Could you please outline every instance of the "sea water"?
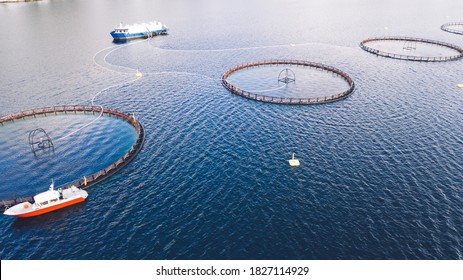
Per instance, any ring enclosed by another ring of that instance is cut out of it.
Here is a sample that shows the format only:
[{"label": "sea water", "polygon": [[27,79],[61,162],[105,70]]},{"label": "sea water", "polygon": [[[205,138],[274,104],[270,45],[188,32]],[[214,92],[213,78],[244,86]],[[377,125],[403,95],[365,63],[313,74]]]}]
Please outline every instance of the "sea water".
[{"label": "sea water", "polygon": [[[157,1],[139,0],[129,2],[83,0],[79,1],[48,1],[0,5],[1,46],[0,115],[47,106],[66,104],[89,105],[96,94],[95,103],[135,115],[145,127],[146,142],[139,155],[116,175],[92,188],[85,203],[31,219],[17,220],[0,216],[1,259],[463,259],[463,195],[462,118],[463,91],[455,86],[462,81],[463,62],[423,63],[377,57],[359,48],[358,43],[370,37],[387,36],[413,36],[463,45],[463,36],[440,31],[441,24],[461,20],[462,1],[335,1],[238,1]],[[223,73],[239,64],[268,59],[299,59],[331,65],[348,73],[356,83],[356,91],[346,99],[335,103],[311,106],[296,106],[261,103],[230,94],[219,82]],[[31,163],[17,160],[14,155],[31,153],[27,143],[16,141],[15,131],[27,128],[20,122],[0,127],[2,165],[15,163],[18,175],[13,188],[4,173],[0,174],[1,196],[21,191],[39,178]],[[119,22],[134,23],[156,19],[168,25],[169,34],[133,44],[113,45],[109,33]],[[88,143],[99,158],[103,153],[132,143],[129,137],[117,144],[101,139]],[[66,171],[63,180],[80,179],[81,172],[67,167],[66,156],[54,166]],[[290,168],[287,161],[294,151],[301,164],[298,168]],[[89,129],[101,136],[108,130],[96,121]],[[80,153],[85,143],[67,144],[70,153]],[[144,74],[141,79],[134,80],[137,69]],[[87,164],[88,169],[98,169],[97,165]],[[67,129],[70,124],[63,122],[60,128]]]}]

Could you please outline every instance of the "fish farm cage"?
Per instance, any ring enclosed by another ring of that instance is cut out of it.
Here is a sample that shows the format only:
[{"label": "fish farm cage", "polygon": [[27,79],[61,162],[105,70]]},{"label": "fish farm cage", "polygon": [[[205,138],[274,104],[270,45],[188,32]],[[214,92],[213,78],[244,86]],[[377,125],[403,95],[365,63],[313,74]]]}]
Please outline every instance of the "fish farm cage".
[{"label": "fish farm cage", "polygon": [[[71,106],[60,106],[48,107],[15,113],[0,117],[0,125],[2,126],[9,122],[14,122],[21,119],[32,118],[41,115],[52,115],[74,113],[82,113],[101,114],[122,119],[134,127],[136,131],[137,135],[135,142],[125,154],[115,162],[103,169],[93,174],[86,176],[79,180],[65,186],[60,186],[63,190],[73,186],[84,189],[88,188],[108,178],[116,173],[134,159],[141,149],[144,143],[145,135],[144,129],[140,122],[132,115],[115,110],[98,106],[79,106],[73,105]],[[43,129],[39,128],[30,132],[29,141],[32,151],[35,152],[39,149],[53,149],[53,144],[47,133]],[[0,210],[3,210],[16,204],[27,201],[31,202],[33,199],[33,195],[24,197],[0,200]]]},{"label": "fish farm cage", "polygon": [[[279,104],[300,105],[322,104],[341,100],[349,96],[355,90],[355,83],[348,74],[334,67],[323,64],[300,60],[269,60],[267,61],[261,61],[242,64],[234,67],[225,72],[222,77],[222,85],[232,93],[242,97],[263,102]],[[331,72],[332,76],[338,77],[345,81],[348,85],[348,89],[342,92],[333,93],[329,93],[325,96],[321,97],[310,97],[306,98],[290,97],[278,97],[266,95],[264,94],[265,90],[260,91],[244,90],[228,81],[229,76],[238,71],[253,68],[263,67],[266,66],[283,66],[285,68],[279,72],[278,78],[276,79],[279,85],[287,85],[292,83],[296,83],[296,77],[294,71],[289,68],[290,67],[312,68],[321,71]]]},{"label": "fish farm cage", "polygon": [[463,22],[454,22],[450,23],[446,23],[441,26],[441,30],[452,33],[456,34],[463,35]]},{"label": "fish farm cage", "polygon": [[[380,56],[397,59],[413,61],[432,62],[442,62],[456,60],[463,57],[463,48],[449,43],[433,40],[419,38],[403,37],[380,37],[376,38],[372,38],[364,40],[360,43],[360,47],[367,52]],[[412,53],[418,49],[420,45],[425,45],[429,47],[433,47],[444,48],[448,50],[448,55],[423,55]],[[396,52],[385,50],[383,45],[387,43],[394,43],[397,48]],[[373,44],[381,45],[377,47],[370,46]]]}]

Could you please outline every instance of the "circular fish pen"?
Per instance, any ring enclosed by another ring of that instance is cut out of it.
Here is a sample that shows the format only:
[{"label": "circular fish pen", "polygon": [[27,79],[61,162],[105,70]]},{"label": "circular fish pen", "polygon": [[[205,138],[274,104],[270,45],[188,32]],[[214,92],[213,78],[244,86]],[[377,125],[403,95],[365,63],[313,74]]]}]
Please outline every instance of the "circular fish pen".
[{"label": "circular fish pen", "polygon": [[[304,105],[329,103],[343,99],[347,97],[354,91],[355,85],[352,79],[344,72],[334,67],[318,63],[299,60],[271,60],[248,63],[233,67],[223,74],[222,79],[222,83],[225,88],[231,92],[239,96],[258,101],[279,104]],[[239,77],[233,76],[243,76],[246,78],[239,84]],[[262,88],[248,89],[254,85],[260,85]],[[270,68],[266,71],[262,71],[262,68]],[[323,89],[324,86],[329,86],[329,89]]]},{"label": "circular fish pen", "polygon": [[456,34],[463,35],[463,22],[454,22],[450,23],[446,23],[441,26],[441,30],[452,33]]},{"label": "circular fish pen", "polygon": [[449,43],[438,41],[418,38],[402,37],[382,37],[378,38],[372,38],[364,40],[360,43],[360,47],[367,52],[380,56],[397,59],[414,61],[433,62],[439,62],[450,61],[462,58],[463,56],[463,49],[460,47]]},{"label": "circular fish pen", "polygon": [[[0,125],[3,126],[7,123],[30,118],[36,118],[41,115],[48,116],[46,115],[75,114],[81,113],[83,114],[104,115],[117,118],[126,122],[135,129],[136,134],[134,143],[126,153],[116,161],[97,172],[88,175],[79,180],[59,187],[63,189],[69,188],[73,186],[84,189],[88,188],[108,178],[116,173],[131,161],[140,151],[144,143],[145,133],[142,125],[134,116],[115,110],[98,106],[55,106],[31,110],[12,114],[0,117]],[[29,142],[37,146],[41,143],[45,143],[51,140],[43,129],[39,128],[30,132],[29,137]],[[6,208],[25,201],[32,201],[33,195],[23,197],[8,199],[0,201],[0,210],[5,210]],[[34,137],[37,132],[42,141],[34,141],[39,137]],[[35,156],[36,147],[33,150]],[[44,137],[46,134],[47,138]]]}]

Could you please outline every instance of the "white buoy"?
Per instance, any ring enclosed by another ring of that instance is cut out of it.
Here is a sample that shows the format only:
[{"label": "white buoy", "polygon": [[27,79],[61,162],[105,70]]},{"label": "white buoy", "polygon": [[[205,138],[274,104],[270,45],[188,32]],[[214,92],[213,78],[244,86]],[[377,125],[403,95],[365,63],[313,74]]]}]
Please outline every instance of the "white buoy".
[{"label": "white buoy", "polygon": [[294,153],[292,153],[292,159],[289,160],[289,165],[292,167],[299,166],[300,164],[299,160],[294,158]]},{"label": "white buoy", "polygon": [[138,68],[135,76],[138,78],[141,78],[142,77],[142,73],[140,72],[139,72]]},{"label": "white buoy", "polygon": [[291,47],[295,47],[297,45],[293,43],[290,44]]}]

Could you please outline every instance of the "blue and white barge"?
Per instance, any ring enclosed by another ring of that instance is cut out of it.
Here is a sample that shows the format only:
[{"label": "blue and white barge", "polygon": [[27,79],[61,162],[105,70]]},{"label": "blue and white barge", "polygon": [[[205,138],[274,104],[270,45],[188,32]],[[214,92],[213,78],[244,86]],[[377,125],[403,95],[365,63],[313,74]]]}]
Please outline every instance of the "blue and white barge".
[{"label": "blue and white barge", "polygon": [[159,35],[163,35],[167,34],[167,26],[158,21],[153,21],[153,22],[137,24],[129,25],[125,25],[121,22],[119,26],[117,27],[110,33],[114,40],[115,41],[124,41],[132,39],[141,38],[146,38]]}]

